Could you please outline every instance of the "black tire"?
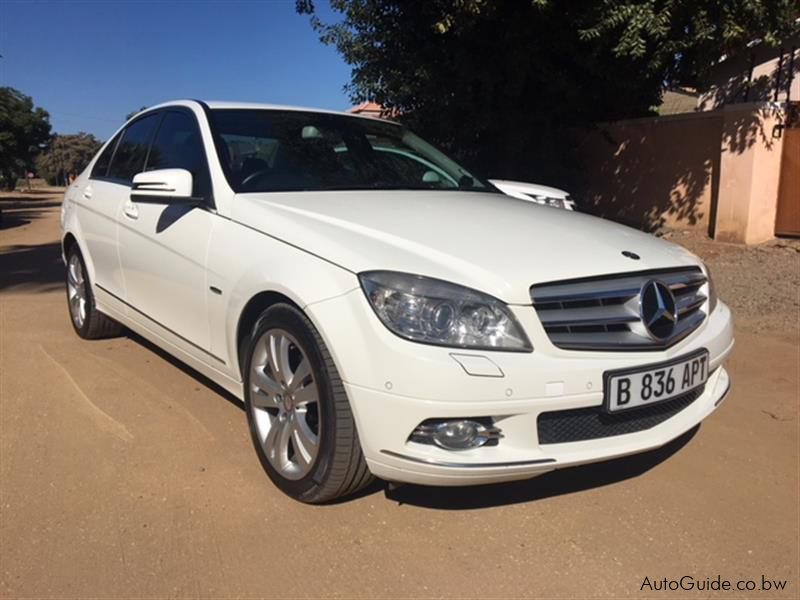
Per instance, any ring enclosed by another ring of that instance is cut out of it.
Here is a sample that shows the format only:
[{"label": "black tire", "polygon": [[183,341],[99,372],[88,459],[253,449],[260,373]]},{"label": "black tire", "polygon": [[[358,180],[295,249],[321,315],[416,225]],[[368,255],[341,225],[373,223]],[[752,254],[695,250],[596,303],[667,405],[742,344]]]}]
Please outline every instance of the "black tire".
[{"label": "black tire", "polygon": [[[296,500],[314,504],[326,502],[353,494],[373,481],[362,452],[348,398],[331,356],[315,327],[301,311],[288,304],[276,304],[262,313],[250,335],[244,341],[244,380],[246,412],[253,445],[264,470],[279,489]],[[318,453],[309,467],[310,471],[299,479],[286,478],[270,462],[260,440],[255,411],[251,400],[254,393],[251,379],[253,359],[257,344],[264,334],[275,329],[287,332],[294,338],[309,361],[312,375],[318,391]]]},{"label": "black tire", "polygon": [[[120,336],[123,329],[119,323],[97,310],[93,293],[83,258],[77,246],[73,245],[67,254],[67,261],[66,286],[69,318],[75,331],[82,339],[102,339]],[[70,290],[71,280],[70,265],[72,260],[77,260],[80,265],[82,282],[72,282],[72,285],[78,285],[83,291],[85,302],[85,315],[81,323],[75,318],[70,302]]]}]

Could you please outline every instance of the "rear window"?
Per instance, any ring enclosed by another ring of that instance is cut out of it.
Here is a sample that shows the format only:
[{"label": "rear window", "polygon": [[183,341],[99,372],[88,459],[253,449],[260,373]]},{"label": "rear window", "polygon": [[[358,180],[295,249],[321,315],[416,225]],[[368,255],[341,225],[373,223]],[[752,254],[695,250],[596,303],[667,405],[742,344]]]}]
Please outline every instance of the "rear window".
[{"label": "rear window", "polygon": [[91,178],[103,178],[107,176],[108,169],[115,149],[121,135],[119,133],[114,139],[109,142],[100,155],[94,165],[91,174]]}]

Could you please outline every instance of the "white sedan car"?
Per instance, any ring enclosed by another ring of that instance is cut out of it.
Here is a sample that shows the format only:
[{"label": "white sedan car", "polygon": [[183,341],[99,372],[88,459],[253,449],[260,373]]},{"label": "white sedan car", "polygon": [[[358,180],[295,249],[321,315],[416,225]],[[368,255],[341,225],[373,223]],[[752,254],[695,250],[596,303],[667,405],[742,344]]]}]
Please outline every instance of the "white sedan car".
[{"label": "white sedan car", "polygon": [[539,184],[518,181],[494,179],[489,179],[490,183],[492,184],[505,194],[524,200],[532,201],[541,204],[556,208],[561,208],[572,211],[575,211],[575,203],[567,191],[556,188]]},{"label": "white sedan car", "polygon": [[86,339],[118,335],[124,324],[243,400],[255,450],[267,474],[282,491],[303,502],[323,502],[355,492],[376,476],[392,481],[439,485],[481,484],[527,478],[555,469],[630,454],[660,446],[697,425],[724,400],[730,384],[723,364],[733,345],[731,313],[716,297],[709,274],[701,261],[683,248],[618,224],[502,195],[400,125],[345,114],[263,105],[178,100],[146,110],[122,126],[67,191],[61,211],[69,313],[76,332]]}]

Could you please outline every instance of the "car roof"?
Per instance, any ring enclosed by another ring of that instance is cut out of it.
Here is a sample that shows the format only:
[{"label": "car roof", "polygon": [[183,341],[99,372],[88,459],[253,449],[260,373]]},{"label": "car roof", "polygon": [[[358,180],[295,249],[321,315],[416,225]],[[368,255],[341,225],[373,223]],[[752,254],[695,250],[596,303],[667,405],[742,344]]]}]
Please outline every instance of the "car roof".
[{"label": "car roof", "polygon": [[362,115],[341,111],[308,107],[264,103],[244,102],[203,100],[191,99],[175,100],[162,103],[148,108],[147,110],[152,110],[174,106],[184,106],[189,102],[201,103],[206,105],[209,109],[239,109],[262,110],[275,110],[307,112],[336,115],[362,119],[377,120],[397,124],[396,122],[367,115]]}]

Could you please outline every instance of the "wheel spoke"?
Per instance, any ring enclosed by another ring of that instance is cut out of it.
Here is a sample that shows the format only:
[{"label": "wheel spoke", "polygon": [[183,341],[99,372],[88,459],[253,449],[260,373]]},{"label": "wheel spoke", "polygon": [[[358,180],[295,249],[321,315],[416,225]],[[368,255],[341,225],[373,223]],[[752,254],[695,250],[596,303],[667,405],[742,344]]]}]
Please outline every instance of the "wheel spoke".
[{"label": "wheel spoke", "polygon": [[292,376],[290,381],[288,383],[288,388],[290,392],[295,392],[311,374],[310,361],[304,356]]},{"label": "wheel spoke", "polygon": [[293,425],[293,430],[292,432],[295,450],[295,456],[301,455],[305,464],[310,464],[317,455],[319,439],[310,429],[305,420],[305,414],[297,413]]},{"label": "wheel spoke", "polygon": [[288,456],[288,446],[292,431],[291,425],[286,421],[282,421],[279,419],[274,419],[271,425],[264,444],[266,452],[279,469],[283,469],[289,461]]},{"label": "wheel spoke", "polygon": [[258,368],[263,370],[267,366],[268,357],[267,336],[262,336],[258,341],[253,350],[253,353],[251,359],[251,368],[254,370]]},{"label": "wheel spoke", "polygon": [[258,389],[253,391],[251,397],[251,401],[254,407],[260,409],[272,409],[279,408],[279,404],[277,403],[274,395],[265,392],[259,387]]},{"label": "wheel spoke", "polygon": [[290,378],[291,372],[289,361],[289,352],[290,340],[284,335],[271,335],[269,339],[269,360],[274,376],[277,377],[281,384],[287,385]]},{"label": "wheel spoke", "polygon": [[294,392],[294,400],[295,406],[301,407],[309,404],[318,402],[318,393],[317,386],[312,382]]},{"label": "wheel spoke", "polygon": [[253,367],[251,374],[251,382],[261,390],[265,394],[271,396],[281,393],[282,389],[281,385],[266,374],[261,368]]},{"label": "wheel spoke", "polygon": [[68,271],[68,281],[72,286],[77,287],[78,282],[75,273],[75,261],[70,261]]}]

